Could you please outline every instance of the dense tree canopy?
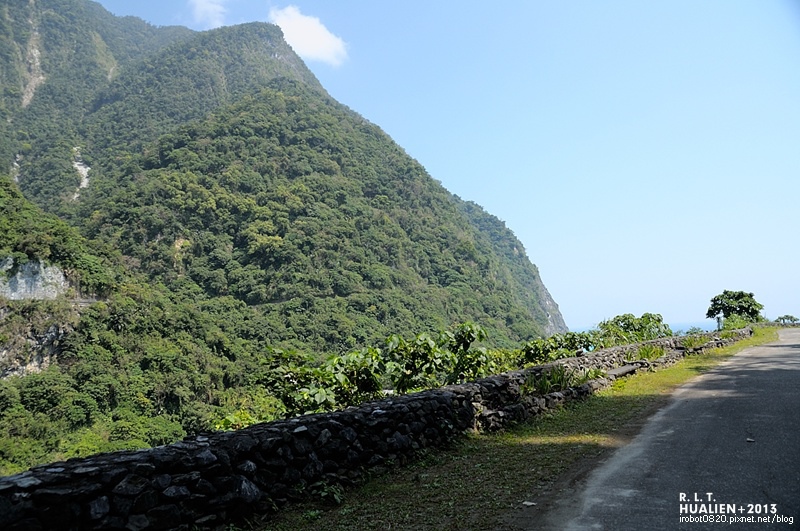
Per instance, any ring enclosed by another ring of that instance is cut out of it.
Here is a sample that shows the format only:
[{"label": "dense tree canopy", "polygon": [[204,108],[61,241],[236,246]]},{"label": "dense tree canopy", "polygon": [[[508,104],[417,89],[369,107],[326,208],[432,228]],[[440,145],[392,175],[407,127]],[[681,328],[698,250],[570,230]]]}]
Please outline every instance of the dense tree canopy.
[{"label": "dense tree canopy", "polygon": [[706,315],[707,318],[715,318],[721,315],[727,319],[734,315],[739,316],[753,322],[759,320],[763,305],[757,302],[754,297],[754,294],[742,291],[734,291],[724,290],[721,294],[714,296],[712,299]]}]

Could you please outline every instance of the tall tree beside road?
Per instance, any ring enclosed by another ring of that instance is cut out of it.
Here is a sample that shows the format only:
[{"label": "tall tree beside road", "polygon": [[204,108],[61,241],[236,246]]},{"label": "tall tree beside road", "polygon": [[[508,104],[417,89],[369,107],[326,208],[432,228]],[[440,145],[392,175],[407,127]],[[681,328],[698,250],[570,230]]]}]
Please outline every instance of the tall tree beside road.
[{"label": "tall tree beside road", "polygon": [[760,312],[764,306],[756,301],[753,293],[749,293],[742,291],[734,291],[724,290],[723,293],[716,296],[711,299],[711,303],[706,315],[707,318],[717,318],[720,314],[726,319],[733,315],[738,315],[752,322],[758,321],[760,317]]}]

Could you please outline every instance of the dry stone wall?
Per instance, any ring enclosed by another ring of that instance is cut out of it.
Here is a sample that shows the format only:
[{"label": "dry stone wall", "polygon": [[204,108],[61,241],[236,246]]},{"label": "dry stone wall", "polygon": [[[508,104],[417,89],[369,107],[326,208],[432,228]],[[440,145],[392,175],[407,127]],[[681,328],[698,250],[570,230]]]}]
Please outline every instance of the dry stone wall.
[{"label": "dry stone wall", "polygon": [[[544,365],[488,377],[474,382],[402,396],[397,396],[332,413],[301,416],[290,420],[260,424],[234,432],[220,432],[197,435],[174,444],[140,451],[116,452],[40,466],[18,475],[0,478],[0,530],[103,529],[211,529],[257,512],[269,512],[288,502],[359,482],[366,474],[409,461],[420,449],[444,446],[469,430],[493,430],[534,416],[569,400],[586,396],[608,385],[610,380],[602,377],[574,388],[538,396],[526,388],[526,380],[560,364],[577,371],[594,368],[609,369],[630,363],[630,355],[638,346],[604,350]],[[642,366],[670,364],[685,354],[673,339],[650,342],[674,350],[656,362],[635,362]],[[734,340],[709,339],[709,345],[715,346]],[[737,339],[750,332],[737,332]]]}]

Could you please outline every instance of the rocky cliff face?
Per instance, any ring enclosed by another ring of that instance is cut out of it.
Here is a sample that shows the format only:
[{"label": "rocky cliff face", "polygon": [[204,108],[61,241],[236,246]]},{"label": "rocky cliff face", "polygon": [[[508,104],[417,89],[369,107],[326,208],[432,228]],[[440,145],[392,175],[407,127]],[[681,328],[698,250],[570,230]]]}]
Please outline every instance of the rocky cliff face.
[{"label": "rocky cliff face", "polygon": [[541,303],[547,315],[547,324],[545,328],[545,335],[550,336],[555,334],[568,332],[569,330],[561,314],[558,306],[552,297],[542,283],[540,293]]},{"label": "rocky cliff face", "polygon": [[[33,307],[19,308],[3,305],[0,309],[0,378],[37,372],[47,368],[58,351],[59,343],[72,328],[72,320],[46,307]],[[48,265],[35,260],[14,268],[14,260],[10,257],[0,260],[0,296],[10,301],[51,301],[67,292],[69,285],[62,270],[55,266]]]},{"label": "rocky cliff face", "polygon": [[8,257],[0,261],[0,297],[12,300],[23,300],[27,299],[42,300],[52,300],[65,293],[69,286],[63,271],[59,267],[47,265],[38,261],[31,261],[15,268],[13,258]]},{"label": "rocky cliff face", "polygon": [[[37,332],[33,327],[27,328],[24,334],[13,338],[3,338],[8,340],[0,344],[0,379],[6,378],[10,376],[21,376],[39,372],[47,368],[55,359],[59,351],[59,345],[61,341],[72,329],[71,325],[53,323],[42,333]],[[2,325],[7,311],[0,310],[0,325]]]}]

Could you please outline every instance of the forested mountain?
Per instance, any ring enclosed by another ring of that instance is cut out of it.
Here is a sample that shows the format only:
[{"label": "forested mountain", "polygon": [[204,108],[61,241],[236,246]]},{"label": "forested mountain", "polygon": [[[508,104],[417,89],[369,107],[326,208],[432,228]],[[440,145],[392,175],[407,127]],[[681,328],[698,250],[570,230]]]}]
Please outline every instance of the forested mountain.
[{"label": "forested mountain", "polygon": [[[131,64],[153,54],[165,46],[192,37],[193,31],[181,27],[156,28],[137,18],[113,16],[95,2],[68,0],[7,0],[0,7],[0,72],[3,86],[0,95],[0,151],[5,165],[18,155],[23,167],[31,166],[31,181],[25,185],[30,194],[48,202],[54,190],[67,187],[76,188],[80,182],[71,168],[71,147],[82,144],[80,131],[84,118],[91,110],[100,89],[105,87]],[[36,177],[43,170],[54,182],[44,184]]]},{"label": "forested mountain", "polygon": [[498,218],[448,192],[378,127],[331,98],[272,24],[252,23],[199,33],[180,27],[155,28],[134,17],[116,18],[96,3],[84,0],[9,0],[0,7],[0,146],[1,190],[0,259],[41,260],[64,268],[75,285],[74,295],[97,302],[79,310],[64,310],[69,301],[4,304],[0,311],[0,340],[29,315],[46,324],[64,315],[72,323],[49,370],[0,387],[0,408],[7,429],[35,441],[30,452],[51,452],[62,443],[38,439],[43,423],[54,433],[70,432],[72,453],[82,437],[93,437],[92,450],[163,442],[183,432],[206,428],[213,417],[246,404],[263,419],[283,412],[276,370],[289,360],[304,362],[362,347],[380,347],[389,334],[411,335],[441,330],[466,321],[478,322],[488,333],[487,345],[511,347],[567,328],[521,243]]},{"label": "forested mountain", "polygon": [[[254,23],[197,33],[183,28],[155,28],[133,17],[115,18],[96,3],[79,0],[12,0],[3,9],[3,71],[13,74],[3,79],[5,122],[14,131],[4,154],[23,193],[46,210],[61,214],[86,235],[121,250],[130,266],[169,285],[191,279],[208,296],[230,295],[275,317],[270,338],[276,342],[327,350],[353,347],[400,330],[439,328],[464,319],[482,322],[494,340],[503,343],[563,329],[563,322],[520,244],[500,222],[476,205],[465,205],[447,192],[378,128],[330,98],[273,25]],[[81,178],[75,166],[78,159],[91,167],[88,187],[80,190]]]}]

